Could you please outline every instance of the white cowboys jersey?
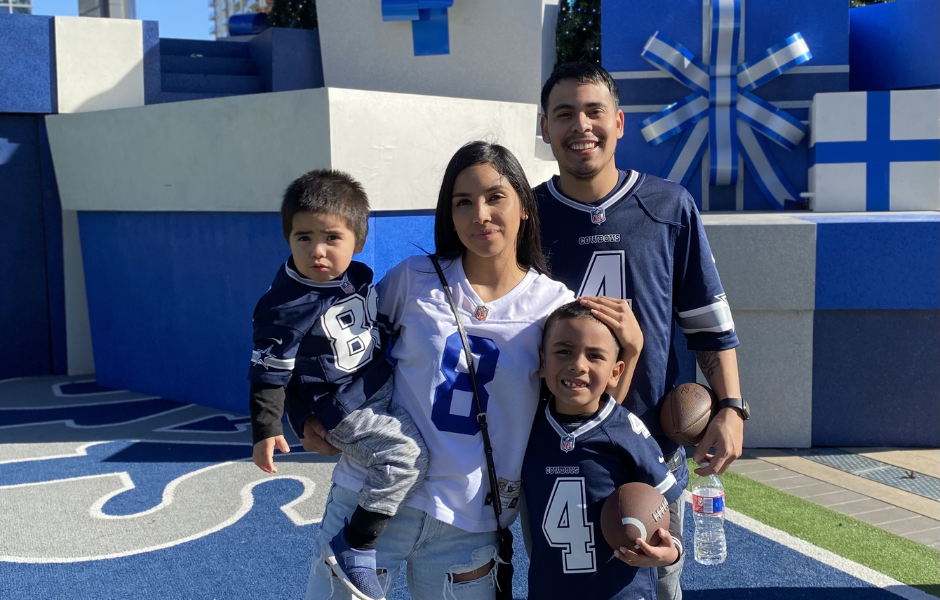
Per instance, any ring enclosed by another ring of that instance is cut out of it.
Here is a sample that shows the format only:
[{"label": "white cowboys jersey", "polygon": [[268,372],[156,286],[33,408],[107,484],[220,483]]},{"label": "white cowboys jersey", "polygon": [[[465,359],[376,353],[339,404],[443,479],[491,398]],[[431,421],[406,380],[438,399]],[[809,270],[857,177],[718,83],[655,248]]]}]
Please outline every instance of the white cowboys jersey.
[{"label": "white cowboys jersey", "polygon": [[[396,364],[393,400],[408,412],[422,434],[429,451],[430,463],[425,482],[409,505],[422,510],[437,519],[471,532],[495,531],[496,524],[492,506],[488,505],[488,475],[463,348],[454,317],[429,258],[415,255],[391,269],[377,286],[379,321],[400,336],[393,344],[390,357]],[[485,304],[488,311],[477,311],[483,304],[471,287],[459,260],[441,262],[469,337],[481,400],[487,413],[497,474],[500,478],[504,508],[502,526],[507,527],[516,518],[523,457],[539,396],[538,353],[545,319],[555,308],[574,299],[572,292],[556,281],[531,270],[513,290],[497,300]],[[334,471],[333,482],[358,491],[366,474],[358,465],[343,458]]]}]

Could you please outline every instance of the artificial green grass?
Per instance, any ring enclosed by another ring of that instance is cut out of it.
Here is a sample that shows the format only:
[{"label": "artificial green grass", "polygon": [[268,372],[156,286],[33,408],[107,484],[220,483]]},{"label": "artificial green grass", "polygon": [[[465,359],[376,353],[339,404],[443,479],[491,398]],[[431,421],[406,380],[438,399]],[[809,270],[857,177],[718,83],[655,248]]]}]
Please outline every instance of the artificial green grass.
[{"label": "artificial green grass", "polygon": [[[936,596],[940,596],[940,552],[843,514],[773,488],[728,470],[721,477],[725,490],[727,506],[754,519],[912,586]],[[689,490],[695,477],[693,470],[699,466],[689,460],[690,479]]]}]

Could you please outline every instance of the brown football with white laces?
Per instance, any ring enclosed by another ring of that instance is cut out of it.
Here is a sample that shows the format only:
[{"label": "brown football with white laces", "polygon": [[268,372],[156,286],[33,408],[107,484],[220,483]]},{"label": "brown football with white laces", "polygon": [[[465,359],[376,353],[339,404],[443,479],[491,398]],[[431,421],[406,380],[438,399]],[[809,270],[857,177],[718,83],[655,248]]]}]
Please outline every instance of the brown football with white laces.
[{"label": "brown football with white laces", "polygon": [[676,387],[664,396],[660,403],[660,423],[664,433],[671,440],[682,445],[697,445],[704,436],[708,423],[717,411],[717,399],[709,388],[703,385],[695,383],[683,383]]},{"label": "brown football with white laces", "polygon": [[670,516],[668,504],[663,496],[652,486],[639,482],[632,482],[620,486],[605,500],[601,515],[601,530],[606,541],[615,550],[624,547],[628,549],[638,549],[635,539],[640,538],[655,546],[659,541],[658,528],[668,529]]}]

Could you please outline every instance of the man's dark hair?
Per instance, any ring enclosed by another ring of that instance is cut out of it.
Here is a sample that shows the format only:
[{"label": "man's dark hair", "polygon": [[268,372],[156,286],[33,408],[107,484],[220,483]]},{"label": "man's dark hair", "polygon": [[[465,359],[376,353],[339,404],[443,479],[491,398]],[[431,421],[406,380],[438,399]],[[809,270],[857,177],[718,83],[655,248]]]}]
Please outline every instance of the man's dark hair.
[{"label": "man's dark hair", "polygon": [[562,321],[580,319],[592,319],[604,325],[611,333],[616,351],[615,360],[619,357],[621,347],[615,333],[609,327],[594,316],[590,309],[576,300],[572,302],[565,304],[554,310],[546,320],[543,330],[542,345],[543,349],[552,329],[557,322]]},{"label": "man's dark hair", "polygon": [[548,101],[551,90],[563,79],[576,79],[580,85],[590,83],[603,85],[607,87],[613,99],[615,108],[619,103],[619,89],[610,74],[602,67],[596,64],[587,62],[572,62],[562,64],[555,68],[545,83],[541,91],[541,105],[543,113],[548,117]]},{"label": "man's dark hair", "polygon": [[342,171],[327,169],[318,169],[307,172],[296,179],[286,188],[281,207],[281,213],[284,237],[289,240],[294,216],[300,212],[317,213],[324,213],[342,217],[355,235],[357,243],[363,243],[368,233],[368,220],[370,209],[368,198],[362,186],[348,174]]},{"label": "man's dark hair", "polygon": [[548,270],[541,247],[538,212],[532,189],[519,162],[511,152],[503,146],[483,141],[474,141],[465,145],[456,152],[446,167],[441,186],[435,214],[435,255],[442,258],[454,259],[462,256],[466,249],[454,229],[452,204],[454,187],[457,178],[465,169],[481,164],[490,164],[500,175],[506,179],[520,198],[522,214],[528,217],[521,220],[516,242],[516,261],[522,267],[548,275]]}]

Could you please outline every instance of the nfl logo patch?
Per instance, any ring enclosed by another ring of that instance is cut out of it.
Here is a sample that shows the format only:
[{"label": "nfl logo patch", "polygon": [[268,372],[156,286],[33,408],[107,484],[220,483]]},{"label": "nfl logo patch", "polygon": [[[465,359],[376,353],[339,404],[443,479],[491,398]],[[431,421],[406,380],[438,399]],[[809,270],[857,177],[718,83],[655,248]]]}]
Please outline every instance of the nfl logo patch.
[{"label": "nfl logo patch", "polygon": [[596,225],[600,224],[606,221],[606,217],[604,209],[600,208],[596,208],[591,211],[591,222]]},{"label": "nfl logo patch", "polygon": [[573,450],[575,446],[575,440],[571,435],[563,437],[560,444],[561,451],[565,452],[569,452]]},{"label": "nfl logo patch", "polygon": [[481,305],[476,307],[475,314],[475,318],[479,321],[485,321],[488,315],[489,311],[488,307],[484,306],[485,305]]},{"label": "nfl logo patch", "polygon": [[350,282],[346,281],[343,285],[342,288],[346,293],[351,294],[355,292],[355,288]]}]

